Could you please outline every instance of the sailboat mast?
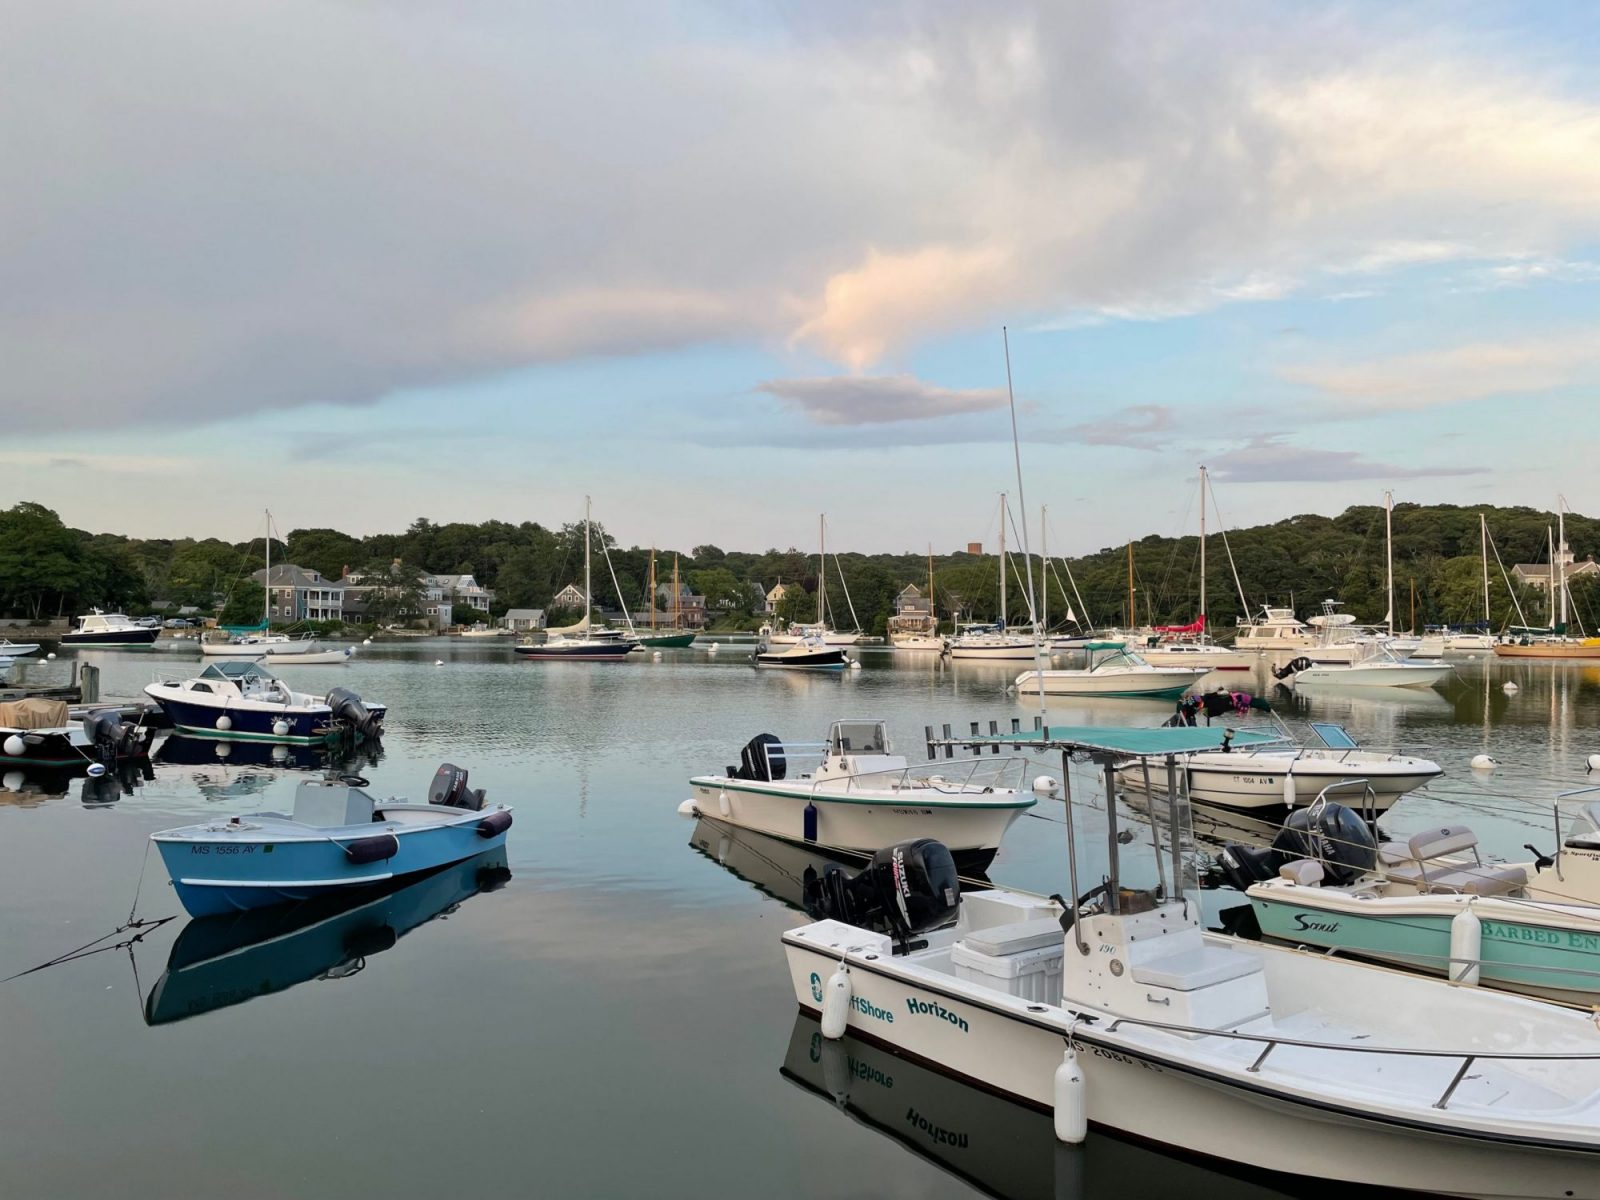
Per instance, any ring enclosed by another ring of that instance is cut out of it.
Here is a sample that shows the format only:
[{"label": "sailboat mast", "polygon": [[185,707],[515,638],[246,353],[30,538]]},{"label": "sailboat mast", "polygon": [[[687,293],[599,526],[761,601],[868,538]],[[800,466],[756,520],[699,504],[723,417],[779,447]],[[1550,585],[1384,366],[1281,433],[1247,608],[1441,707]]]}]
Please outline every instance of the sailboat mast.
[{"label": "sailboat mast", "polygon": [[1207,474],[1205,466],[1201,464],[1199,468],[1200,486],[1199,562],[1200,587],[1199,600],[1199,620],[1202,638],[1208,634],[1207,615],[1206,530],[1206,490]]},{"label": "sailboat mast", "polygon": [[1001,622],[1005,621],[1007,614],[1006,548],[1005,531],[1007,510],[1006,503],[1006,494],[1002,492],[1000,496],[999,559],[999,577],[1000,599],[999,615]]},{"label": "sailboat mast", "polygon": [[265,540],[266,556],[266,584],[263,605],[263,628],[269,627],[271,588],[271,579],[270,574],[271,558],[272,522],[270,510],[264,510],[266,518],[266,536]]},{"label": "sailboat mast", "polygon": [[826,577],[825,546],[825,514],[819,514],[819,569],[817,595],[817,625],[825,625],[825,581]]},{"label": "sailboat mast", "polygon": [[1487,568],[1487,554],[1488,546],[1485,514],[1480,512],[1481,555],[1482,563],[1482,574],[1485,620],[1486,630],[1492,627],[1492,619],[1490,609],[1490,598],[1489,575]]},{"label": "sailboat mast", "polygon": [[673,630],[681,629],[681,595],[679,577],[679,554],[675,552],[674,557],[673,580]]},{"label": "sailboat mast", "polygon": [[650,581],[649,586],[649,596],[651,623],[652,632],[656,627],[656,612],[658,605],[656,566],[656,550],[652,546],[649,568]]},{"label": "sailboat mast", "polygon": [[1385,495],[1386,527],[1386,568],[1388,608],[1385,620],[1388,634],[1394,636],[1394,595],[1392,529],[1392,492],[1386,490]]},{"label": "sailboat mast", "polygon": [[1133,548],[1130,540],[1127,545],[1128,589],[1128,631],[1133,631],[1137,624],[1136,617]]},{"label": "sailboat mast", "polygon": [[1041,586],[1039,624],[1042,629],[1048,629],[1048,577],[1046,573],[1048,564],[1047,537],[1046,527],[1047,507],[1042,505],[1040,529],[1041,539],[1041,573],[1040,580]]},{"label": "sailboat mast", "polygon": [[1566,567],[1566,545],[1564,533],[1564,497],[1558,497],[1558,507],[1557,511],[1559,535],[1557,545],[1557,553],[1562,557],[1558,567],[1559,607],[1560,615],[1559,628],[1564,632],[1568,614],[1567,610]]},{"label": "sailboat mast", "polygon": [[934,599],[934,588],[933,559],[930,542],[928,546],[928,600],[930,617],[933,627],[930,633],[938,633],[938,621]]},{"label": "sailboat mast", "polygon": [[1556,600],[1555,596],[1556,584],[1555,549],[1553,534],[1549,526],[1547,526],[1547,541],[1549,557],[1549,577],[1550,591],[1547,616],[1548,621],[1552,628],[1556,627],[1555,612]]},{"label": "sailboat mast", "polygon": [[585,496],[585,519],[584,526],[585,548],[585,610],[583,618],[585,631],[589,628],[590,621],[590,615],[593,609],[592,598],[590,534],[590,517],[591,501],[590,496]]}]

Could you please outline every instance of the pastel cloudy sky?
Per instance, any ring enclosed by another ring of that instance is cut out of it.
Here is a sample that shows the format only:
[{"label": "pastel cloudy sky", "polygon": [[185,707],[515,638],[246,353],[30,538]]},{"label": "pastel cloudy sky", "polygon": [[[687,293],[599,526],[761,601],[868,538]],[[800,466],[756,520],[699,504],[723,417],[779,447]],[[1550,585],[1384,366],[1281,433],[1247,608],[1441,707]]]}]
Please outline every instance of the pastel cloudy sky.
[{"label": "pastel cloudy sky", "polygon": [[1592,5],[1147,3],[604,3],[146,0],[122,4],[0,2],[5,40],[0,115],[0,504],[37,498],[88,529],[248,538],[268,505],[284,527],[327,524],[367,533],[431,519],[571,520],[585,492],[626,543],[808,546],[817,511],[827,509],[839,549],[896,550],[993,536],[992,496],[1012,482],[1000,326],[1009,326],[1031,504],[1051,503],[1054,549],[1086,550],[1146,532],[1177,532],[1199,461],[1212,466],[1225,518],[1241,524],[1379,499],[1519,503],[1600,512],[1600,9]]}]

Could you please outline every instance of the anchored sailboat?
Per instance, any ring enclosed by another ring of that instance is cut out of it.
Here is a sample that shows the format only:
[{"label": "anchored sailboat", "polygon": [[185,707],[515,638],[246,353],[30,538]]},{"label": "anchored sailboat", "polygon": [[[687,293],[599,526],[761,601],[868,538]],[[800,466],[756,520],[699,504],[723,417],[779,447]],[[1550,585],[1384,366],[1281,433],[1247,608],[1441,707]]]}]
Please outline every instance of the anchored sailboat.
[{"label": "anchored sailboat", "polygon": [[591,629],[592,591],[591,536],[591,499],[586,496],[584,526],[584,611],[581,620],[570,626],[548,632],[543,643],[522,642],[512,648],[520,656],[536,660],[621,661],[631,652],[634,644],[620,637],[605,638],[593,636]]}]

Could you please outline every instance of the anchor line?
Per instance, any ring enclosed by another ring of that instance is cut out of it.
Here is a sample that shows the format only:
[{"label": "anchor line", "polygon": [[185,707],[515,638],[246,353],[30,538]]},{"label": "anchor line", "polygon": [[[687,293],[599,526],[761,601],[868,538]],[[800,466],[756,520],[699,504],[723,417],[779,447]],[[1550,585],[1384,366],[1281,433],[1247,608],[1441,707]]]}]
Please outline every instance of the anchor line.
[{"label": "anchor line", "polygon": [[[131,921],[81,946],[31,968],[0,979],[0,983],[8,982],[59,965],[89,957],[107,951],[129,949],[140,942],[153,931],[174,920],[175,915],[161,918]],[[134,936],[117,943],[99,944],[130,930],[139,930]]]}]

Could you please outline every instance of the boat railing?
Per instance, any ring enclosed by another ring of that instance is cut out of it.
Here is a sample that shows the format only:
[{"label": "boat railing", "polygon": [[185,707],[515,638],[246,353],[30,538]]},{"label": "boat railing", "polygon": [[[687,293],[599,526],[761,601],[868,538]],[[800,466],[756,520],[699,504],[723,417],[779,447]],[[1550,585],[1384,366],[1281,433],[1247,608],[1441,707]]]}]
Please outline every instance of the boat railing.
[{"label": "boat railing", "polygon": [[1330,792],[1360,788],[1363,793],[1362,811],[1369,823],[1376,820],[1378,814],[1375,792],[1370,780],[1366,778],[1352,778],[1331,783],[1322,788],[1308,807],[1309,814],[1313,820],[1318,817],[1329,802],[1328,797]]},{"label": "boat railing", "polygon": [[1557,879],[1564,882],[1561,866],[1565,842],[1562,832],[1561,807],[1563,801],[1591,793],[1600,792],[1600,785],[1592,785],[1579,788],[1571,789],[1558,793],[1555,798],[1552,807],[1555,838],[1555,849],[1552,855]]},{"label": "boat railing", "polygon": [[[940,771],[931,771],[927,766],[888,768],[813,781],[813,792],[841,789],[825,786],[843,780],[845,793],[861,790],[884,791],[902,791],[914,788],[953,794],[983,793],[1009,789],[1021,792],[1024,788],[1029,760],[1022,756],[1009,756],[1001,759],[976,757],[969,759],[948,761]],[[1015,783],[1008,781],[1012,772],[1016,773]]]},{"label": "boat railing", "polygon": [[1117,1017],[1106,1028],[1105,1033],[1115,1033],[1122,1025],[1133,1025],[1191,1036],[1211,1036],[1261,1044],[1263,1049],[1245,1070],[1250,1073],[1258,1073],[1274,1050],[1281,1046],[1310,1050],[1441,1059],[1462,1059],[1461,1064],[1432,1107],[1443,1111],[1473,1065],[1480,1061],[1540,1062],[1563,1061],[1600,1062],[1600,1053],[1443,1049],[1363,1045],[1354,1043],[1332,1043],[1224,1029],[1189,1026],[1133,1017]]}]

